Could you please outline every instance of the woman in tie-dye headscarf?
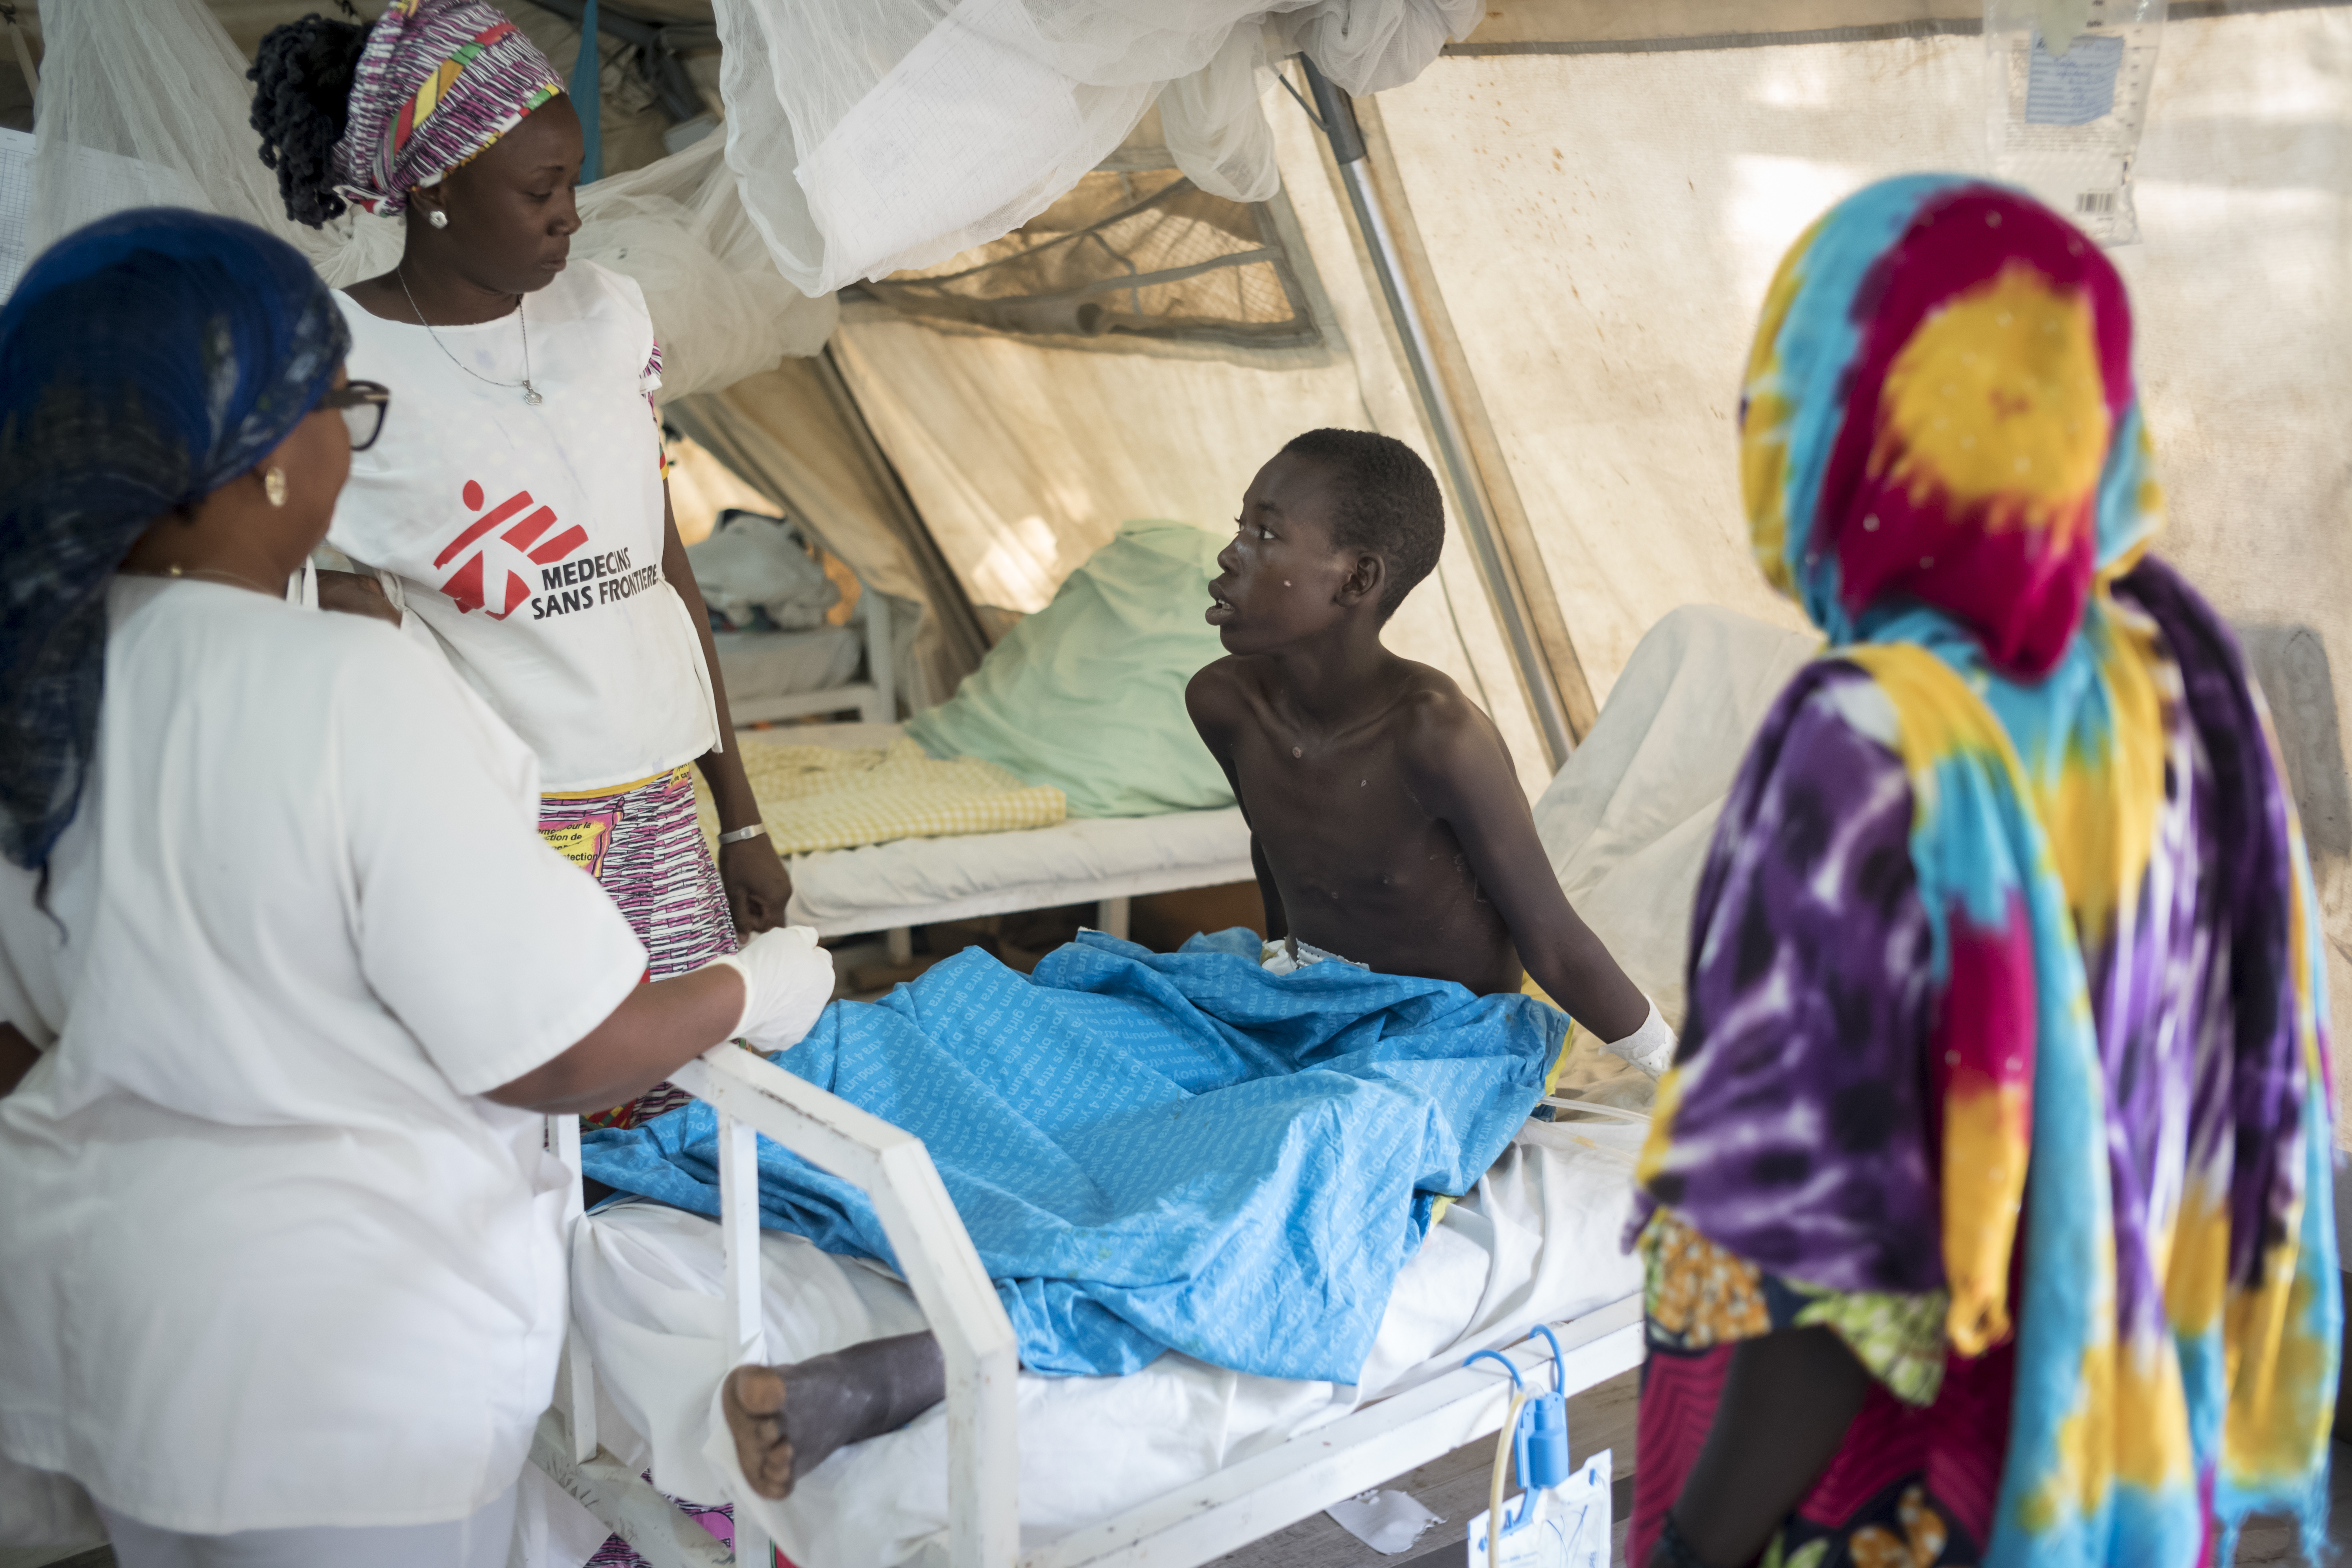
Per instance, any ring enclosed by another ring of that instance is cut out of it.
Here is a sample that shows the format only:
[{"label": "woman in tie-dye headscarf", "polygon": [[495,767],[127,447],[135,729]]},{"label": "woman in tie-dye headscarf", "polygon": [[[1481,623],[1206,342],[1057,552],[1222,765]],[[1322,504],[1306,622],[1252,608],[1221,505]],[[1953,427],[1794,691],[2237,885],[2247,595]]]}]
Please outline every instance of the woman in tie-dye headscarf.
[{"label": "woman in tie-dye headscarf", "polygon": [[2327,1010],[2313,885],[2262,704],[2229,630],[2148,547],[2162,505],[2131,373],[2129,307],[2114,268],[2075,228],[2026,195],[1977,182],[1927,175],[1874,184],[1832,208],[1790,251],[1767,297],[1743,391],[1743,488],[1760,564],[1831,640],[1765,721],[1727,803],[1694,911],[1688,1016],[1639,1177],[1648,1329],[1632,1553],[1647,1563],[1885,1568],[1987,1563],[2164,1568],[2224,1562],[2249,1510],[2294,1511],[2317,1546],[2341,1314],[2331,1206]]}]

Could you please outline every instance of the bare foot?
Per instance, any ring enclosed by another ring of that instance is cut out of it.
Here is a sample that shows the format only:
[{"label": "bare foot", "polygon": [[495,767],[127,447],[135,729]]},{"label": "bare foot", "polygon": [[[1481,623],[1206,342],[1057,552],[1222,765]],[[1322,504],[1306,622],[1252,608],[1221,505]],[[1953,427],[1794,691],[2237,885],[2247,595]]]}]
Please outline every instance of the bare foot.
[{"label": "bare foot", "polygon": [[927,1332],[870,1342],[792,1365],[737,1367],[722,1386],[722,1405],[744,1477],[758,1495],[776,1501],[788,1497],[797,1482],[841,1447],[896,1429],[941,1400],[944,1394],[944,1367],[936,1340]]},{"label": "bare foot", "polygon": [[723,1383],[722,1405],[743,1474],[755,1493],[775,1501],[789,1496],[796,1479],[793,1447],[785,1431],[783,1413],[787,1390],[785,1379],[773,1368],[747,1364],[734,1369]]}]

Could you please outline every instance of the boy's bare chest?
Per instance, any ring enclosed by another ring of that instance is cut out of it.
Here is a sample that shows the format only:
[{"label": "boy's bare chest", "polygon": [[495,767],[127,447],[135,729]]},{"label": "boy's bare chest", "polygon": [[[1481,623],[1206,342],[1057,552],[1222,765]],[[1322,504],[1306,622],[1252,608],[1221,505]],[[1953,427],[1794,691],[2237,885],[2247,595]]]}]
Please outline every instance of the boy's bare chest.
[{"label": "boy's bare chest", "polygon": [[1287,884],[1312,883],[1326,890],[1391,888],[1454,878],[1457,849],[1450,830],[1424,807],[1396,762],[1392,747],[1375,742],[1318,747],[1306,738],[1272,733],[1236,750],[1234,763],[1243,805],[1279,879]]}]

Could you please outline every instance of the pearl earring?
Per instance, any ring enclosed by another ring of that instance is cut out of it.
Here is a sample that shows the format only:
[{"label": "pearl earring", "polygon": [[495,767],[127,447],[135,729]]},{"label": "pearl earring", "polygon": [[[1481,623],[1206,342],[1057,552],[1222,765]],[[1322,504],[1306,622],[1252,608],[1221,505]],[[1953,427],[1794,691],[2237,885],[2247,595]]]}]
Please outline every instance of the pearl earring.
[{"label": "pearl earring", "polygon": [[273,508],[284,506],[287,490],[286,477],[282,468],[272,465],[264,474],[263,481],[266,499]]},{"label": "pearl earring", "polygon": [[446,213],[438,209],[429,212],[427,221],[434,229],[446,229],[449,221]]}]

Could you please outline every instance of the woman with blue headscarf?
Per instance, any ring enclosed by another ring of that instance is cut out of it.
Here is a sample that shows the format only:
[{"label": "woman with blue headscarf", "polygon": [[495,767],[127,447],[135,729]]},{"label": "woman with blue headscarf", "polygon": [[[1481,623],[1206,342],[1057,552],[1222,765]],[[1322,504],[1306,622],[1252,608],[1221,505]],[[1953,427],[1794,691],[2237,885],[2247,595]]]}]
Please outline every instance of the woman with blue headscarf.
[{"label": "woman with blue headscarf", "polygon": [[1950,175],[1875,184],[1832,208],[1791,247],[1766,297],[1740,405],[1742,482],[1759,563],[1830,641],[1767,716],[1727,798],[1695,903],[1686,1020],[1638,1174],[1648,1337],[1630,1552],[1651,1568],[2195,1567],[2225,1562],[2250,1511],[2295,1514],[2318,1561],[2342,1313],[2333,1220],[2326,970],[2313,880],[2261,700],[2227,626],[2149,547],[2163,510],[2132,370],[2131,310],[2115,268],[2067,221],[2021,192]]},{"label": "woman with blue headscarf", "polygon": [[352,459],[387,416],[388,393],[342,377],[348,327],[298,252],[248,226],[173,209],[120,214],[65,238],[29,268],[0,314],[0,1513],[20,1532],[19,1498],[94,1501],[121,1564],[504,1563],[515,1483],[551,1385],[567,1310],[561,1226],[571,1184],[542,1146],[541,1115],[613,1104],[730,1035],[796,1040],[831,993],[830,963],[806,931],[763,933],[737,956],[660,984],[612,900],[534,833],[538,782],[533,756],[439,660],[369,619],[302,613],[281,586],[323,535]]}]

